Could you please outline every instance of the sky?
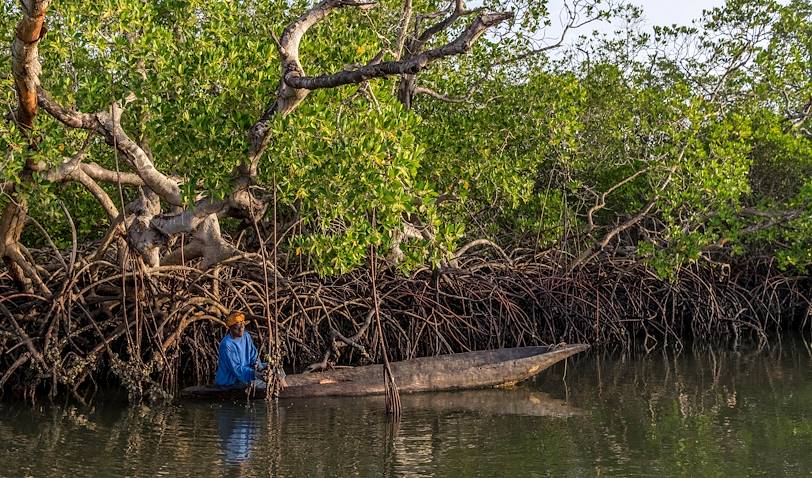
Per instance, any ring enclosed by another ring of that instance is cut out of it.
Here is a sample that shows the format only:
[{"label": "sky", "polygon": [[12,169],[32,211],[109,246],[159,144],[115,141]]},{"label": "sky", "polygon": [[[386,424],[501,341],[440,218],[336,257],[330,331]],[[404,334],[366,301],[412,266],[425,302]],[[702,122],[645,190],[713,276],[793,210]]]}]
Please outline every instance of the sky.
[{"label": "sky", "polygon": [[[634,29],[641,32],[651,32],[654,25],[690,25],[692,21],[701,17],[704,10],[724,5],[725,0],[626,0],[624,2],[642,7],[643,14],[641,21],[635,24]],[[538,46],[550,45],[556,43],[560,38],[565,18],[563,6],[565,1],[571,5],[574,0],[548,0],[548,7],[552,24],[534,35]],[[607,34],[611,37],[613,33],[622,30],[627,26],[617,19],[614,23],[604,22],[595,22],[568,33],[564,45],[572,44],[581,35],[588,36],[594,30]]]},{"label": "sky", "polygon": [[676,1],[666,0],[638,0],[631,2],[643,7],[645,19],[651,25],[689,24],[691,20],[700,16],[703,9],[707,9],[724,4],[724,0],[680,0]]},{"label": "sky", "polygon": [[[630,3],[643,7],[643,14],[644,26],[648,29],[655,25],[667,25],[676,24],[689,25],[692,20],[701,16],[703,10],[723,5],[725,0],[629,0]],[[552,27],[548,30],[547,35],[553,35],[560,30],[558,19],[558,15],[562,10],[563,0],[549,0],[549,9],[553,22]],[[594,29],[604,32],[611,32],[614,28],[610,25],[605,23],[599,25],[593,24],[586,27],[590,32]],[[582,31],[579,33],[588,33]]]}]

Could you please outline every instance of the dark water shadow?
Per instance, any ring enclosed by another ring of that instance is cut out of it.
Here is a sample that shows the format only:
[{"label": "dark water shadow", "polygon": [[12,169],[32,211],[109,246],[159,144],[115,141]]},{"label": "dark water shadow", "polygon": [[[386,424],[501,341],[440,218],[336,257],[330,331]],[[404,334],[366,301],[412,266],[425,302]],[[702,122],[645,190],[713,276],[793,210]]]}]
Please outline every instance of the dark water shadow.
[{"label": "dark water shadow", "polygon": [[[415,411],[441,413],[462,412],[472,413],[482,416],[493,416],[516,415],[521,416],[563,418],[581,415],[585,412],[562,400],[554,398],[547,394],[527,387],[520,387],[506,389],[490,389],[410,394],[402,394],[401,399],[404,417]],[[359,408],[384,410],[384,396],[372,396],[370,397],[331,397],[281,400],[279,406],[288,408],[335,409]]]}]

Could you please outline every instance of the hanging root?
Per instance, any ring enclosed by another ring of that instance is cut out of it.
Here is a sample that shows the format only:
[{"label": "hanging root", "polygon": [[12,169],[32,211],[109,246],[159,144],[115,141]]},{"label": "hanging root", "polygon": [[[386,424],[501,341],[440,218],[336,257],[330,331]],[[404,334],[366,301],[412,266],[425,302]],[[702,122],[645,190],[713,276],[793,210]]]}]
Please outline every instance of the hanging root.
[{"label": "hanging root", "polygon": [[373,309],[376,320],[377,333],[380,341],[381,352],[383,359],[383,376],[385,391],[385,407],[387,415],[391,416],[396,420],[400,418],[402,411],[401,403],[398,389],[391,368],[388,356],[386,341],[381,323],[379,300],[377,290],[377,283],[376,279],[377,275],[375,247],[372,245],[370,257],[370,273],[373,305]]},{"label": "hanging root", "polygon": [[[647,350],[666,347],[680,349],[689,341],[727,340],[734,344],[746,342],[765,345],[769,336],[777,331],[810,327],[810,279],[785,276],[765,262],[740,263],[722,270],[696,266],[683,269],[674,282],[664,282],[638,261],[610,257],[596,258],[569,273],[553,255],[515,252],[509,259],[485,250],[456,258],[457,266],[434,271],[421,270],[406,278],[388,271],[357,271],[332,281],[301,270],[278,268],[262,254],[247,254],[233,258],[210,271],[179,265],[146,270],[135,256],[119,262],[114,245],[100,258],[92,259],[95,251],[84,251],[76,260],[51,258],[47,285],[58,292],[50,299],[16,291],[7,273],[0,275],[0,389],[26,396],[66,394],[87,402],[100,386],[124,386],[133,399],[160,398],[176,393],[181,385],[211,382],[217,362],[217,345],[225,330],[220,320],[231,310],[240,309],[252,320],[249,329],[261,350],[279,350],[279,363],[292,370],[385,362],[461,351],[562,342],[584,342],[622,350],[640,345]],[[389,367],[385,367],[388,401],[397,412],[397,388]],[[277,281],[267,292],[265,270]],[[34,251],[39,259],[54,252]],[[267,343],[277,336],[279,344]]]}]

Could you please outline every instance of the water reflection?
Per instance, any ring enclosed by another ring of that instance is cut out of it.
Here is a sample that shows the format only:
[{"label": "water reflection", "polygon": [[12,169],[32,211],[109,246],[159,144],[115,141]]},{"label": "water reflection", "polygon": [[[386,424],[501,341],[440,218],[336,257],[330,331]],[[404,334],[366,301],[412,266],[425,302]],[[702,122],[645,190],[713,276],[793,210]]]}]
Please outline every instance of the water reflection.
[{"label": "water reflection", "polygon": [[[393,423],[385,420],[383,397],[334,398],[317,398],[280,401],[280,408],[285,412],[287,420],[282,429],[286,445],[292,448],[309,447],[311,451],[309,457],[287,456],[286,469],[295,469],[307,476],[433,476],[439,463],[459,463],[458,452],[475,452],[488,439],[489,431],[503,428],[510,421],[508,427],[514,430],[532,430],[539,421],[529,423],[528,419],[558,422],[569,417],[580,416],[584,411],[531,387],[519,387],[505,390],[478,390],[422,394],[402,394],[401,398],[404,416],[400,422]],[[495,465],[500,458],[492,455]]]},{"label": "water reflection", "polygon": [[[402,394],[401,399],[403,410],[405,415],[415,412],[444,414],[456,412],[463,412],[480,416],[500,416],[511,415],[541,417],[564,418],[580,415],[584,412],[563,400],[553,398],[549,394],[525,386],[506,389],[492,389],[410,394]],[[324,397],[308,399],[291,399],[280,401],[282,408],[296,408],[307,407],[315,409],[339,409],[347,407],[348,402],[352,401],[353,407],[374,410],[384,410],[384,398],[379,396],[348,399],[341,397]]]},{"label": "water reflection", "polygon": [[381,398],[288,400],[270,408],[263,402],[184,402],[166,407],[128,406],[124,403],[99,402],[92,408],[0,404],[0,476],[190,476],[526,476],[553,475],[576,476],[616,475],[657,476],[799,476],[812,471],[812,354],[805,348],[784,347],[765,354],[698,351],[677,356],[614,357],[586,356],[564,367],[552,367],[535,382],[513,389],[402,396],[404,417],[396,427],[387,423]]},{"label": "water reflection", "polygon": [[250,407],[238,406],[227,406],[217,409],[216,413],[217,427],[225,463],[230,464],[239,464],[246,461],[250,456],[253,443],[257,436],[259,423],[256,419],[254,411]]}]

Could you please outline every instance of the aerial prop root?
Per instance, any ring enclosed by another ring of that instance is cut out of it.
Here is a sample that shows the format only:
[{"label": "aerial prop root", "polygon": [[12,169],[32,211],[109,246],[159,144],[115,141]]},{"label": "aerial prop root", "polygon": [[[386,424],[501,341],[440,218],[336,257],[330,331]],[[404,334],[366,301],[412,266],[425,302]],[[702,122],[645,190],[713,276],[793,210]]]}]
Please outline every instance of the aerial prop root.
[{"label": "aerial prop root", "polygon": [[31,396],[42,393],[87,397],[102,383],[117,383],[127,388],[133,399],[158,398],[175,393],[182,384],[210,382],[216,363],[217,344],[224,332],[222,317],[231,310],[242,309],[252,320],[248,327],[259,347],[268,348],[269,327],[277,327],[283,363],[289,371],[321,370],[336,366],[382,362],[385,353],[391,361],[462,351],[561,342],[584,342],[622,350],[640,345],[649,351],[663,347],[684,348],[686,340],[727,340],[764,346],[770,334],[779,329],[808,326],[809,279],[785,276],[765,263],[741,263],[722,281],[715,270],[698,265],[683,269],[674,282],[659,279],[642,264],[623,258],[599,256],[571,272],[555,262],[556,255],[502,257],[490,248],[479,248],[458,259],[461,266],[419,271],[408,278],[385,269],[378,271],[375,286],[379,300],[370,302],[371,277],[367,270],[357,270],[338,279],[324,280],[308,271],[282,267],[268,271],[278,276],[273,300],[269,298],[256,254],[233,258],[215,273],[184,265],[122,271],[122,263],[107,260],[89,261],[94,255],[81,250],[72,268],[70,258],[59,261],[51,248],[33,252],[33,257],[48,257],[58,266],[52,280],[63,284],[52,297],[16,292],[7,273],[0,278],[0,388]]}]

